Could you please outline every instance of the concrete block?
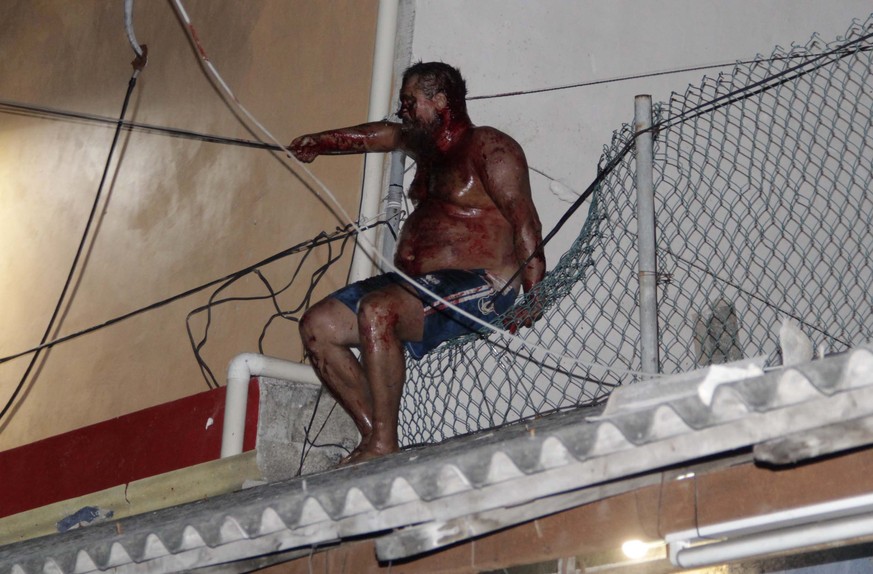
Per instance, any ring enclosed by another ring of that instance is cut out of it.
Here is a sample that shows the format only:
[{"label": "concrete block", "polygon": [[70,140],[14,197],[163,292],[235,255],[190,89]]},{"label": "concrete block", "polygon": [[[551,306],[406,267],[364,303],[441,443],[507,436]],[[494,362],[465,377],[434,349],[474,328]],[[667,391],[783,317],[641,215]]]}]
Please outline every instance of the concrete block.
[{"label": "concrete block", "polygon": [[260,400],[256,451],[258,466],[265,480],[277,481],[303,474],[310,474],[335,467],[341,458],[357,446],[360,437],[352,420],[322,386],[260,377]]}]

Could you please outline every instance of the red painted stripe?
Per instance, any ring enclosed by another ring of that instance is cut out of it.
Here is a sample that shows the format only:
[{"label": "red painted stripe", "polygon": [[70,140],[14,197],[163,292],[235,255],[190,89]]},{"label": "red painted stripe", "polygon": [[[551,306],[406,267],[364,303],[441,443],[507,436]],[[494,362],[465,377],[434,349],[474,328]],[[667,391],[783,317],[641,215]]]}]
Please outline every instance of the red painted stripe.
[{"label": "red painted stripe", "polygon": [[[224,411],[225,388],[221,387],[89,426],[0,453],[0,471],[3,487],[0,491],[0,517],[20,512],[219,458]],[[256,379],[250,381],[244,442],[244,451],[255,449],[259,393]],[[210,417],[213,422],[207,427]]]}]

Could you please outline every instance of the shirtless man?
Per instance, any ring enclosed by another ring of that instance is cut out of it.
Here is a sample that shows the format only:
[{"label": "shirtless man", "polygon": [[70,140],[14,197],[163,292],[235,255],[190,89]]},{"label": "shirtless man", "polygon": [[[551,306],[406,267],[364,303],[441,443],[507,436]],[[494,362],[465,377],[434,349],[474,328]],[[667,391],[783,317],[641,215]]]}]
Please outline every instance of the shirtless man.
[{"label": "shirtless man", "polygon": [[[443,63],[417,63],[404,72],[399,115],[403,123],[377,122],[300,136],[288,146],[298,161],[311,162],[319,155],[402,151],[416,160],[416,173],[408,193],[415,208],[400,230],[394,264],[416,282],[486,321],[491,321],[513,304],[520,285],[526,293],[544,277],[545,261],[541,246],[541,225],[531,197],[528,169],[523,151],[515,140],[492,127],[474,127],[466,112],[466,86],[458,70]],[[345,287],[310,308],[299,322],[303,344],[317,375],[355,422],[362,440],[344,463],[356,462],[398,451],[397,425],[405,370],[404,346],[416,360],[442,342],[482,328],[442,304],[391,272]],[[541,312],[522,312],[504,323],[513,332],[520,326],[530,326]],[[361,363],[351,351],[352,346],[361,349]]]}]

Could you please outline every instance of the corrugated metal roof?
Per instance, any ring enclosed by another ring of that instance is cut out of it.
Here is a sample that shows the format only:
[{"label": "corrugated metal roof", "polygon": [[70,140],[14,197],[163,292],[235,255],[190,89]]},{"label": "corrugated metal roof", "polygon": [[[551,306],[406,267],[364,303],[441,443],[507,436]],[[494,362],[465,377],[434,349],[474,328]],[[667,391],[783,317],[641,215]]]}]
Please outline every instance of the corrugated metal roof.
[{"label": "corrugated metal roof", "polygon": [[[847,353],[763,374],[751,363],[732,364],[699,372],[648,381],[616,391],[604,411],[580,410],[560,413],[346,468],[261,486],[194,503],[0,548],[0,566],[16,573],[83,573],[115,568],[120,572],[175,572],[298,548],[307,548],[355,536],[378,535],[377,550],[383,559],[407,556],[482,533],[482,529],[462,532],[465,519],[504,512],[500,519],[522,521],[553,512],[554,505],[529,503],[565,494],[564,504],[580,504],[610,493],[603,485],[673,465],[873,415],[873,347],[865,346]],[[873,443],[873,434],[859,442]]]}]

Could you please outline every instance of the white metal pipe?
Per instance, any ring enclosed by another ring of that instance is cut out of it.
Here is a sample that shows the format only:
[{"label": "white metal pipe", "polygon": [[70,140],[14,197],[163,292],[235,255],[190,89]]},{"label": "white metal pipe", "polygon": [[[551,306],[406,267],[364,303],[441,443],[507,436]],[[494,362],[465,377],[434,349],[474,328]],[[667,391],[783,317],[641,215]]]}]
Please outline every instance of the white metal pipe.
[{"label": "white metal pipe", "polygon": [[399,229],[399,219],[403,205],[403,191],[405,160],[405,153],[398,151],[391,153],[391,160],[388,191],[385,204],[386,219],[390,228],[383,228],[381,232],[380,249],[385,260],[392,261],[396,243],[395,236]]},{"label": "white metal pipe", "polygon": [[245,425],[249,382],[252,376],[262,376],[284,380],[319,385],[320,383],[311,366],[253,353],[245,353],[236,356],[230,363],[228,368],[225,407],[222,435],[221,458],[242,453]]},{"label": "white metal pipe", "polygon": [[[387,118],[389,114],[393,81],[394,53],[397,28],[398,8],[399,0],[380,0],[379,4],[369,104],[368,121],[377,121]],[[359,218],[363,220],[378,215],[382,196],[384,154],[366,154],[365,159],[365,169]],[[375,262],[374,257],[367,253],[359,238],[353,256],[350,273],[350,281],[356,281],[369,277],[373,274]],[[362,233],[370,245],[376,245],[377,233],[373,229]]]},{"label": "white metal pipe", "polygon": [[791,528],[773,530],[759,534],[689,547],[674,547],[671,543],[670,560],[674,565],[684,568],[696,568],[724,563],[746,558],[811,547],[824,544],[866,536],[873,535],[873,515],[866,514],[827,521],[815,522]]},{"label": "white metal pipe", "polygon": [[642,372],[655,374],[659,372],[659,359],[657,325],[657,310],[654,193],[652,117],[652,99],[650,95],[637,95],[635,99],[635,124],[636,172],[640,300],[641,346]]},{"label": "white metal pipe", "polygon": [[793,508],[762,515],[752,516],[668,534],[665,538],[668,547],[670,560],[674,565],[686,567],[697,567],[766,554],[801,548],[873,533],[873,493],[860,495]]},{"label": "white metal pipe", "polygon": [[[386,218],[389,222],[390,227],[382,226],[378,229],[379,235],[379,249],[384,259],[381,264],[382,272],[386,271],[385,261],[392,261],[396,245],[396,235],[399,231],[400,225],[399,217],[403,207],[404,194],[403,190],[406,170],[406,155],[402,152],[396,151],[391,154],[391,160],[387,178],[388,190],[385,202]],[[394,62],[394,77],[399,79],[412,62],[412,45],[415,16],[415,0],[401,0],[398,7]],[[395,109],[399,102],[399,95],[397,90],[393,90],[391,94],[391,108]]]}]

